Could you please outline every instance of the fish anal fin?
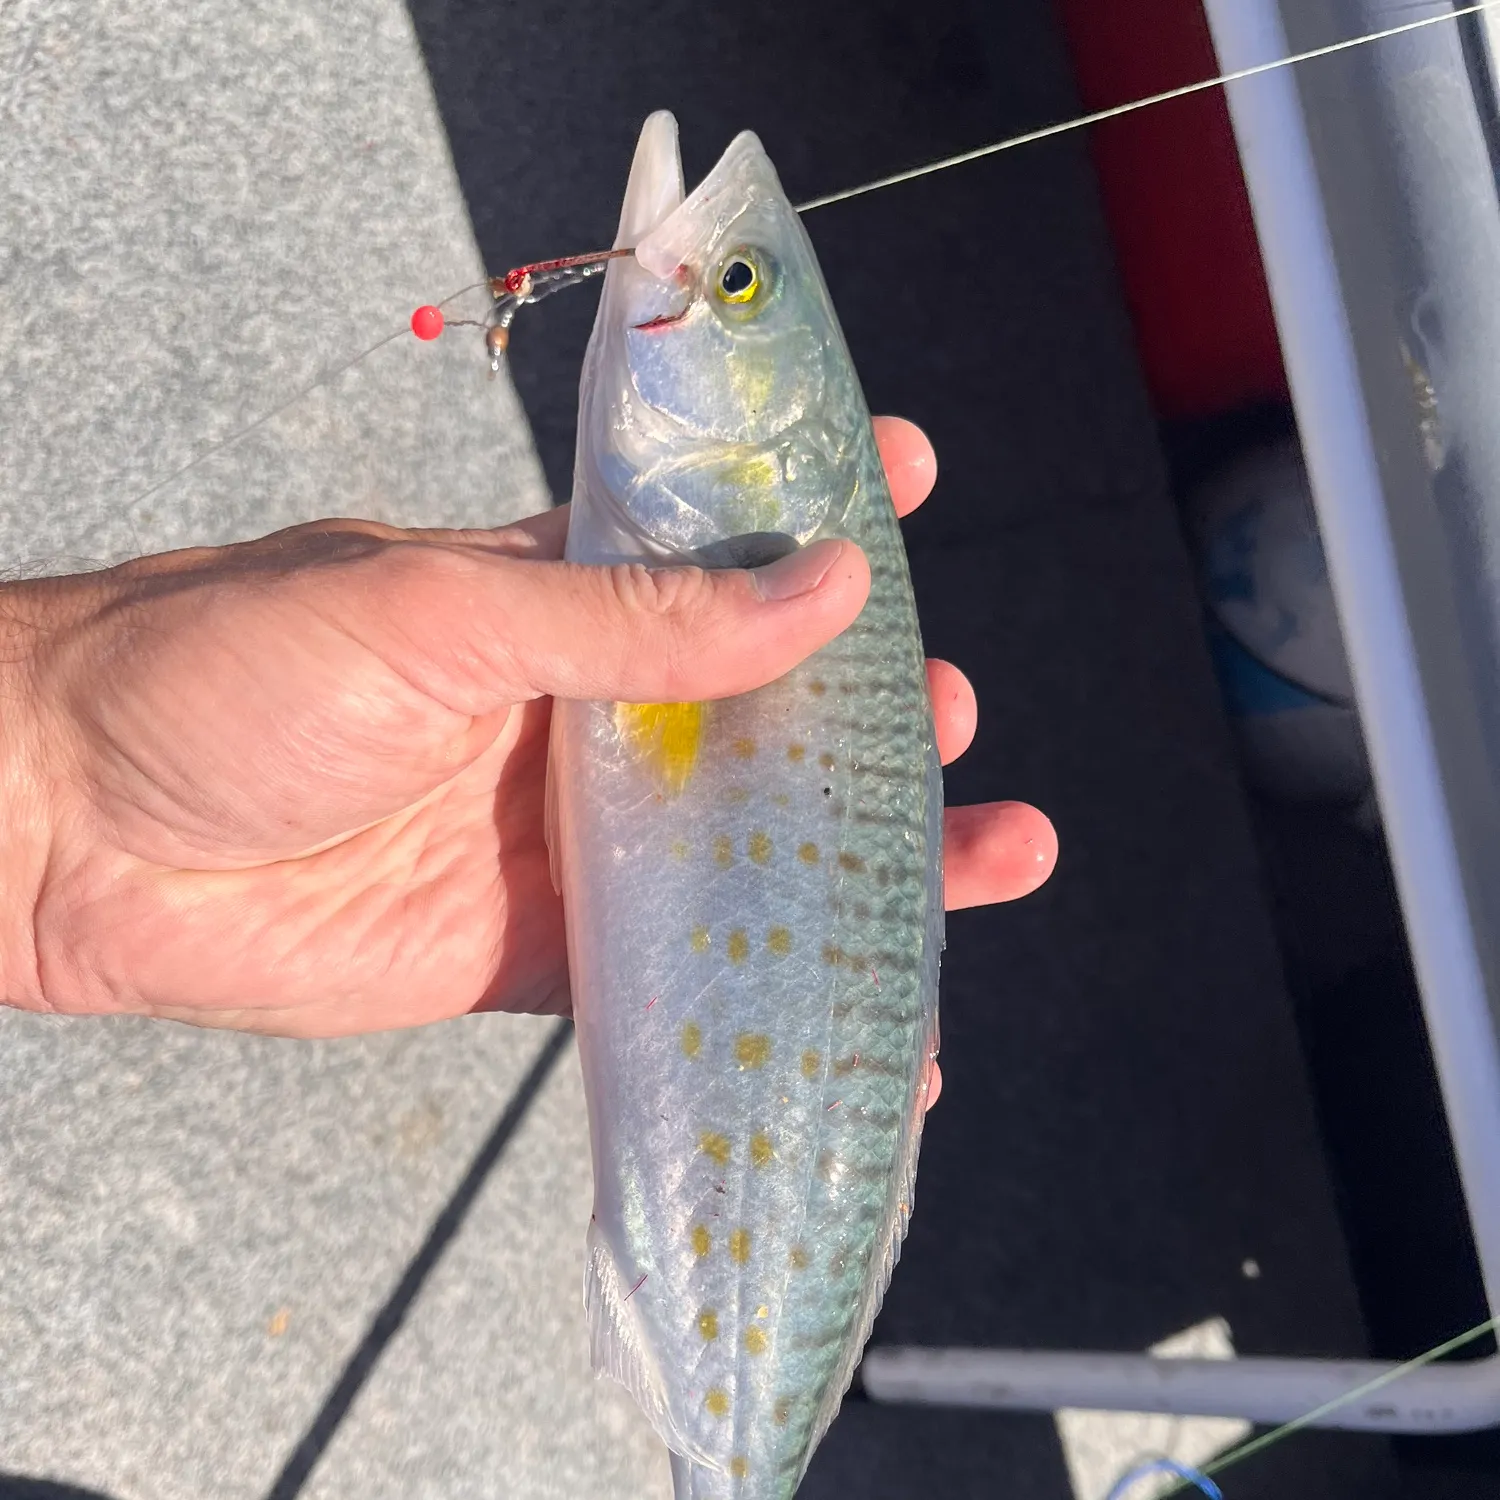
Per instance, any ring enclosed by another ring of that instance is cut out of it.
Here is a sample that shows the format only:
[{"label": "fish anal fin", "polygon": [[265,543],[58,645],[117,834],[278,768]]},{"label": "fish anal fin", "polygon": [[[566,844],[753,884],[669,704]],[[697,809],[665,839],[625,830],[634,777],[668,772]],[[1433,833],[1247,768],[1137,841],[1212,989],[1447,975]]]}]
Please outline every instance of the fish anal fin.
[{"label": "fish anal fin", "polygon": [[596,1376],[608,1376],[628,1391],[663,1442],[675,1453],[711,1467],[712,1461],[681,1427],[668,1402],[663,1378],[642,1335],[639,1319],[628,1303],[640,1284],[633,1287],[622,1278],[614,1254],[595,1222],[588,1230],[585,1277],[585,1305],[589,1331],[592,1369]]}]

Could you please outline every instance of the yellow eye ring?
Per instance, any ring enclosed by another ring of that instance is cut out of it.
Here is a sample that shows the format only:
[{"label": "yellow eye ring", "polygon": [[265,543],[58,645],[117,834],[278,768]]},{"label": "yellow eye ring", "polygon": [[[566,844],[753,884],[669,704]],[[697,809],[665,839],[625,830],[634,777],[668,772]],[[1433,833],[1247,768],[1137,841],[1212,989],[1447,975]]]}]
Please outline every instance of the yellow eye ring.
[{"label": "yellow eye ring", "polygon": [[762,277],[756,262],[746,252],[737,252],[728,258],[719,272],[715,285],[716,293],[720,300],[731,305],[744,305],[754,300],[762,288]]}]

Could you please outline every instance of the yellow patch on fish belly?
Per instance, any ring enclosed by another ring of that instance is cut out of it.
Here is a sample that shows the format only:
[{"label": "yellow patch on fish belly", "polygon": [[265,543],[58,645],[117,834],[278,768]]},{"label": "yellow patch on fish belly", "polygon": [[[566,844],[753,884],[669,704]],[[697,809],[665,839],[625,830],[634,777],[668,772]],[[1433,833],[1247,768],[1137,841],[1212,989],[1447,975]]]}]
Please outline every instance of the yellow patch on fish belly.
[{"label": "yellow patch on fish belly", "polygon": [[705,1308],[700,1312],[697,1322],[698,1331],[705,1341],[712,1341],[717,1339],[719,1330],[716,1310],[712,1308]]},{"label": "yellow patch on fish belly", "polygon": [[791,1248],[789,1255],[789,1262],[793,1270],[801,1271],[807,1269],[810,1263],[810,1256],[803,1246],[798,1245]]},{"label": "yellow patch on fish belly", "polygon": [[818,863],[820,856],[820,852],[816,843],[806,842],[799,847],[798,856],[803,863],[810,865],[814,865]]},{"label": "yellow patch on fish belly", "polygon": [[744,1345],[746,1352],[753,1356],[762,1355],[767,1349],[769,1340],[765,1331],[755,1326],[746,1329],[744,1336]]},{"label": "yellow patch on fish belly", "polygon": [[834,769],[836,764],[835,758],[831,753],[825,752],[819,755],[818,760],[819,765],[825,770],[830,771]]},{"label": "yellow patch on fish belly", "polygon": [[801,762],[805,756],[805,747],[799,743],[793,743],[788,746],[787,753],[787,757],[790,762],[795,763]]},{"label": "yellow patch on fish belly", "polygon": [[767,939],[767,947],[774,956],[781,957],[787,956],[791,949],[791,936],[790,929],[778,926],[770,928]]},{"label": "yellow patch on fish belly", "polygon": [[727,953],[731,963],[738,965],[743,963],[749,954],[749,941],[746,932],[742,929],[735,929],[730,932],[727,942]]},{"label": "yellow patch on fish belly", "polygon": [[693,953],[701,954],[708,951],[710,944],[710,936],[708,927],[701,925],[693,928],[690,939]]},{"label": "yellow patch on fish belly", "polygon": [[742,1265],[747,1263],[750,1257],[751,1245],[751,1239],[750,1230],[743,1228],[739,1228],[731,1232],[728,1243],[729,1255],[734,1262]]},{"label": "yellow patch on fish belly", "polygon": [[863,873],[866,869],[866,861],[860,856],[847,851],[842,851],[838,856],[838,863],[841,869],[851,873]]},{"label": "yellow patch on fish belly", "polygon": [[748,760],[754,758],[757,748],[755,740],[747,736],[743,736],[735,739],[732,743],[732,751],[738,759]]},{"label": "yellow patch on fish belly", "polygon": [[705,1225],[699,1224],[693,1227],[690,1237],[691,1246],[696,1256],[700,1259],[706,1258],[711,1253],[712,1243],[710,1232]]},{"label": "yellow patch on fish belly", "polygon": [[669,794],[675,795],[683,790],[695,770],[701,747],[705,710],[703,703],[661,704],[639,704],[617,703],[615,713],[616,730],[651,768]]},{"label": "yellow patch on fish belly", "polygon": [[729,867],[733,859],[733,840],[727,835],[718,835],[713,842],[713,851],[716,864],[723,868]]},{"label": "yellow patch on fish belly", "polygon": [[769,1136],[763,1133],[758,1133],[752,1136],[749,1149],[752,1165],[758,1169],[767,1166],[775,1155]]},{"label": "yellow patch on fish belly", "polygon": [[700,1026],[695,1022],[689,1021],[682,1027],[680,1042],[683,1055],[690,1059],[695,1058],[700,1054],[702,1043],[702,1035]]},{"label": "yellow patch on fish belly", "polygon": [[730,1401],[725,1391],[720,1388],[713,1388],[708,1391],[704,1402],[706,1410],[715,1417],[722,1418],[728,1415],[730,1408]]},{"label": "yellow patch on fish belly", "polygon": [[759,865],[766,865],[770,860],[772,853],[772,841],[767,833],[757,830],[749,836],[747,851],[751,861]]},{"label": "yellow patch on fish belly", "polygon": [[749,1476],[749,1460],[743,1455],[737,1455],[730,1461],[730,1475],[736,1479],[743,1479]]},{"label": "yellow patch on fish belly", "polygon": [[700,1135],[699,1142],[700,1150],[719,1166],[723,1167],[729,1163],[731,1152],[731,1146],[728,1138],[720,1132],[705,1132]]},{"label": "yellow patch on fish belly", "polygon": [[742,1033],[736,1038],[735,1051],[736,1059],[743,1069],[757,1069],[763,1066],[770,1058],[772,1048],[771,1039],[768,1035],[753,1033]]},{"label": "yellow patch on fish belly", "polygon": [[803,1052],[801,1060],[801,1070],[804,1077],[810,1080],[817,1076],[821,1069],[822,1059],[819,1051],[808,1049]]}]

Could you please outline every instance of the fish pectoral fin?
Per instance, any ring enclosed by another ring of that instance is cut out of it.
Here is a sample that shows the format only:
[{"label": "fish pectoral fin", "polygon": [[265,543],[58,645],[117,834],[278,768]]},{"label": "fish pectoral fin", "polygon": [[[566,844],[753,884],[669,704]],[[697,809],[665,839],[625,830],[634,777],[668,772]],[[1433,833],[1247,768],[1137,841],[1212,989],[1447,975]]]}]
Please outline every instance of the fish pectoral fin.
[{"label": "fish pectoral fin", "polygon": [[640,1289],[639,1281],[633,1286],[622,1277],[612,1251],[596,1223],[590,1223],[587,1240],[585,1301],[590,1339],[592,1369],[595,1375],[607,1376],[627,1389],[660,1438],[676,1454],[685,1455],[695,1463],[715,1467],[712,1460],[681,1426],[671,1407],[662,1375],[643,1338],[637,1314],[628,1303]]}]

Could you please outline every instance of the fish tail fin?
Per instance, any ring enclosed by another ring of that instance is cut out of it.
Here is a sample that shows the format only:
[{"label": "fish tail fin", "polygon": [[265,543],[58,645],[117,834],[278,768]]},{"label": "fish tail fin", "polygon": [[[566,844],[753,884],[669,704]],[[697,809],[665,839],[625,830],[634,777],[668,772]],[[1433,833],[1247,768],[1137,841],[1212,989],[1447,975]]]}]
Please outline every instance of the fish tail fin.
[{"label": "fish tail fin", "polygon": [[673,1486],[673,1500],[700,1500],[702,1492],[696,1488],[695,1473],[708,1473],[677,1452],[669,1453]]},{"label": "fish tail fin", "polygon": [[782,1469],[771,1475],[737,1474],[719,1468],[696,1463],[672,1450],[670,1454],[674,1500],[792,1500],[800,1479],[795,1470]]},{"label": "fish tail fin", "polygon": [[672,1450],[670,1454],[673,1488],[673,1500],[747,1500],[745,1480],[735,1478],[720,1469],[696,1463]]}]

